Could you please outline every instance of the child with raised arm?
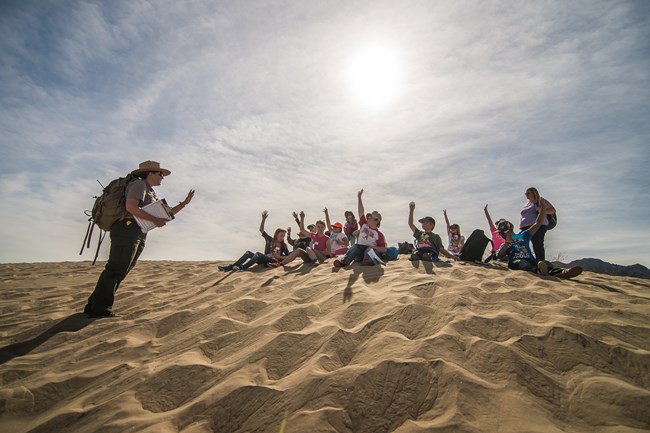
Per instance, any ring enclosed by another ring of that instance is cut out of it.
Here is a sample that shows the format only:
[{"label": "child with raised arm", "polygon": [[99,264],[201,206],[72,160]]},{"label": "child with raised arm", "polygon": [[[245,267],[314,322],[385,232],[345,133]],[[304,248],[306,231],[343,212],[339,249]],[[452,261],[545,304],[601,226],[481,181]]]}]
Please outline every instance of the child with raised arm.
[{"label": "child with raised arm", "polygon": [[465,238],[461,235],[460,228],[458,224],[450,224],[447,214],[446,209],[443,211],[447,227],[448,239],[449,241],[447,250],[458,258],[463,247],[465,242]]},{"label": "child with raised arm", "polygon": [[360,228],[357,243],[350,248],[342,260],[336,260],[333,266],[338,267],[348,266],[356,259],[362,259],[362,265],[371,265],[375,264],[370,254],[373,251],[378,255],[385,253],[387,249],[385,238],[383,234],[379,231],[379,226],[382,218],[380,213],[376,211],[371,212],[369,219],[365,216],[365,212],[362,200],[363,189],[358,192],[358,213],[360,216],[359,222]]},{"label": "child with raised arm", "polygon": [[429,216],[418,219],[422,226],[422,230],[419,230],[414,224],[414,218],[415,202],[409,202],[409,213],[408,224],[412,231],[415,239],[416,252],[411,255],[410,260],[421,260],[425,261],[438,262],[440,253],[454,260],[458,260],[458,258],[445,249],[442,245],[442,241],[439,235],[433,233],[435,222],[434,218]]},{"label": "child with raised arm", "polygon": [[[304,249],[308,247],[311,242],[311,233],[315,232],[315,225],[310,225],[307,227],[310,232],[310,235],[304,235],[299,231],[297,240],[290,237],[290,227],[288,230],[288,240],[289,244],[293,246],[294,250],[299,249]],[[296,223],[300,230],[301,223],[298,214],[294,211],[292,214]],[[301,212],[301,217],[304,222],[304,212]]]},{"label": "child with raised arm", "polygon": [[349,239],[343,231],[343,226],[339,221],[332,225],[327,208],[325,208],[324,211],[327,225],[330,229],[330,243],[333,256],[340,255],[347,253],[349,247],[350,241]]},{"label": "child with raised arm", "polygon": [[346,221],[344,227],[344,232],[346,236],[347,236],[352,246],[356,243],[356,236],[354,232],[359,229],[357,221],[353,212],[351,211],[346,211],[344,215]]},{"label": "child with raised arm", "polygon": [[260,252],[254,253],[250,251],[246,251],[237,261],[229,265],[223,266],[219,266],[219,270],[226,271],[236,270],[239,271],[244,271],[255,265],[271,267],[276,267],[280,265],[280,260],[289,255],[288,248],[285,241],[286,230],[280,228],[276,229],[273,238],[265,232],[265,222],[268,217],[268,213],[266,210],[262,212],[262,218],[259,230],[266,243],[265,244],[264,253]]},{"label": "child with raised arm", "polygon": [[[324,263],[325,259],[332,256],[331,251],[331,245],[329,236],[325,235],[326,224],[322,220],[318,220],[315,225],[316,229],[316,233],[311,233],[311,244],[305,250],[307,254],[312,261],[316,261],[320,264]],[[304,229],[304,218],[301,222],[301,234],[305,234],[310,233]]]},{"label": "child with raised arm", "polygon": [[[496,226],[493,222],[489,213],[488,208],[488,204],[486,204],[484,208],[484,212],[489,225],[490,230],[493,244],[493,249],[489,252],[493,255],[498,251],[501,246],[506,241],[499,234]],[[496,222],[498,223],[505,220],[500,219]]]},{"label": "child with raised arm", "polygon": [[299,227],[298,239],[293,241],[293,251],[279,262],[281,266],[287,265],[297,258],[300,257],[305,262],[310,262],[314,260],[308,255],[306,250],[310,247],[311,241],[311,235],[316,232],[315,225],[310,224],[307,231],[304,230],[304,223],[305,215],[304,211],[300,211],[300,218],[299,220],[298,215],[294,210],[293,215],[295,220]]},{"label": "child with raised arm", "polygon": [[534,224],[529,228],[523,231],[518,234],[514,234],[514,227],[511,222],[504,220],[500,221],[497,228],[501,237],[505,240],[497,254],[498,258],[508,257],[508,268],[514,270],[521,270],[533,272],[545,275],[550,275],[565,279],[571,278],[581,274],[583,269],[578,266],[567,269],[555,267],[552,263],[545,260],[536,259],[533,255],[529,245],[530,241],[537,231],[544,223],[546,219],[546,213],[550,210],[546,206],[546,202],[540,202],[539,211]]}]

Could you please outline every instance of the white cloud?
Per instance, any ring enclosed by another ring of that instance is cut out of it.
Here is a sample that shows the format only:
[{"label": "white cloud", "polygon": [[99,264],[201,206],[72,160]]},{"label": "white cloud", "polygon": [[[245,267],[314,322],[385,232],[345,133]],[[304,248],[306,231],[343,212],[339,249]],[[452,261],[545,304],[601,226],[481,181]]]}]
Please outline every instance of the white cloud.
[{"label": "white cloud", "polygon": [[[265,208],[271,212],[268,229],[293,224],[290,211],[304,209],[315,220],[327,205],[338,220],[347,209],[356,210],[356,190],[366,188],[366,208],[380,210],[385,217],[382,227],[391,243],[410,238],[406,220],[409,200],[418,202],[417,213],[434,215],[443,233],[442,209],[446,208],[466,233],[486,226],[482,209],[489,202],[494,215],[516,220],[526,186],[535,185],[559,208],[560,226],[548,234],[548,251],[562,251],[570,259],[590,255],[625,264],[640,262],[650,266],[647,177],[648,151],[648,15],[640,2],[531,3],[395,2],[316,3],[196,2],[142,3],[15,4],[5,7],[0,26],[0,95],[0,177],[2,261],[75,260],[85,228],[83,213],[99,190],[95,179],[106,182],[136,167],[139,161],[156,158],[174,172],[159,189],[172,203],[182,199],[189,188],[197,188],[196,200],[171,225],[150,235],[144,258],[189,260],[233,258],[248,249],[260,249],[259,214]],[[403,60],[404,86],[394,104],[382,110],[364,111],[346,89],[344,69],[350,56],[365,45],[384,42]],[[29,227],[14,224],[24,218],[33,222]]]}]

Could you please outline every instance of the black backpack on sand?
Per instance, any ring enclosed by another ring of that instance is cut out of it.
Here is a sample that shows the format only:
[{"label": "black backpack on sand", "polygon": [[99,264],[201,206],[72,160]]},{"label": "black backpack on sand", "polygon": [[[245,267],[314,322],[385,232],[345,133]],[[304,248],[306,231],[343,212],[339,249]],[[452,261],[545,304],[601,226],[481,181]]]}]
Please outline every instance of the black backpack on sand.
[{"label": "black backpack on sand", "polygon": [[485,250],[488,244],[493,244],[491,239],[490,239],[485,235],[483,230],[475,229],[467,239],[459,255],[460,259],[464,261],[482,261]]}]

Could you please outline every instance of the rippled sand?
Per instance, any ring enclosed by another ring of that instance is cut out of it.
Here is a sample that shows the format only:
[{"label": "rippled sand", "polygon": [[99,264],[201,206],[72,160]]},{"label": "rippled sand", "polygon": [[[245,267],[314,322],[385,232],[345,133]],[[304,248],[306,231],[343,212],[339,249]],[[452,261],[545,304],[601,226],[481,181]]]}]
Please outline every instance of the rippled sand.
[{"label": "rippled sand", "polygon": [[474,264],[414,264],[403,258],[384,267],[359,267],[335,271],[330,264],[240,273],[218,273],[215,262],[141,262],[120,287],[114,309],[121,317],[93,320],[80,313],[102,267],[83,262],[0,265],[0,432],[278,432],[286,413],[286,432],[639,432],[650,430],[650,281],[585,273],[571,282]]}]

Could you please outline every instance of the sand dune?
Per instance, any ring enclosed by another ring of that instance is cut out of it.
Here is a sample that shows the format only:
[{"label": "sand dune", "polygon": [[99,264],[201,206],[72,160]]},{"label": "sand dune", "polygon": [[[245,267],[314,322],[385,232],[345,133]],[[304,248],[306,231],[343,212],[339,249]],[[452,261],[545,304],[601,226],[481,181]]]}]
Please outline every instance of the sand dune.
[{"label": "sand dune", "polygon": [[219,273],[214,262],[141,262],[119,289],[115,309],[120,318],[92,320],[80,313],[101,269],[86,262],[0,265],[0,432],[278,432],[286,413],[286,432],[638,432],[650,430],[650,281],[585,273],[572,282],[487,266],[464,264],[417,265],[401,258],[385,267],[358,267],[336,271],[329,265],[239,273]]}]

